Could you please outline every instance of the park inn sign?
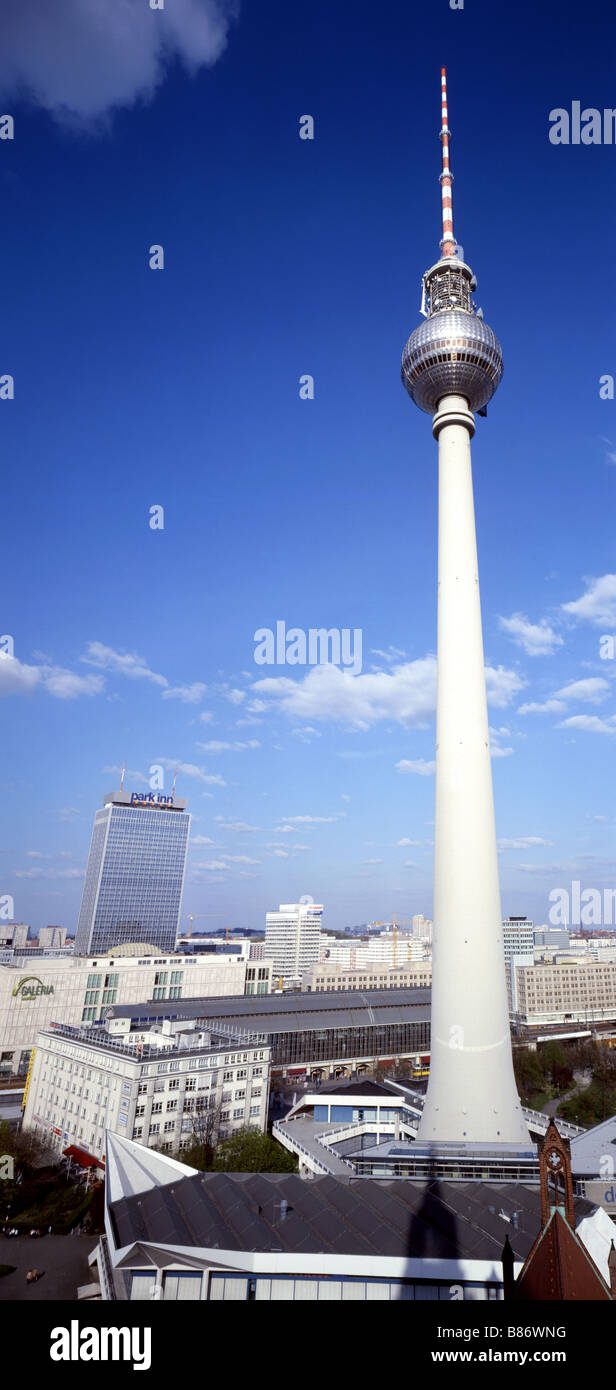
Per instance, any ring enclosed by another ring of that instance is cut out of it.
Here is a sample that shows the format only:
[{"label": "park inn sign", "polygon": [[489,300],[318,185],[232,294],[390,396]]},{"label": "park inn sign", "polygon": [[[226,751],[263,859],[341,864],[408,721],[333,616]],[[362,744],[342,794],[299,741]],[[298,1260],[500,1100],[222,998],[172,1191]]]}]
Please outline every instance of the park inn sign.
[{"label": "park inn sign", "polygon": [[28,1000],[32,1000],[39,996],[53,994],[54,990],[54,985],[46,985],[37,977],[32,976],[22,977],[12,992],[13,997],[18,997],[21,1001]]}]

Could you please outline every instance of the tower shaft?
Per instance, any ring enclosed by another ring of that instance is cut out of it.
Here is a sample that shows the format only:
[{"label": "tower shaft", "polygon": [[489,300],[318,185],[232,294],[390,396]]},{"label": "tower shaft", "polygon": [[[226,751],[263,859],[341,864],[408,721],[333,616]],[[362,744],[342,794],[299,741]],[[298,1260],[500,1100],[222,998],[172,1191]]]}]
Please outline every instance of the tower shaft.
[{"label": "tower shaft", "polygon": [[439,450],[438,645],[433,967],[430,1081],[419,1131],[420,1141],[529,1142],[516,1089],[512,1065],[499,888],[470,448],[475,422],[464,397],[449,395],[441,400],[433,425]]}]

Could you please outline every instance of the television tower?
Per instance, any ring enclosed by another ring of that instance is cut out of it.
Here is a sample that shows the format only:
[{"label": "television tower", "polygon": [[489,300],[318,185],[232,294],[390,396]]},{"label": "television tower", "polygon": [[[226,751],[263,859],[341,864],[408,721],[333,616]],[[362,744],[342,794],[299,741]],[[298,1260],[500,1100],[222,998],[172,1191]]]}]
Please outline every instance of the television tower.
[{"label": "television tower", "polygon": [[500,344],[470,298],[477,284],[471,268],[459,257],[453,231],[452,192],[445,69],[441,69],[442,234],[440,259],[424,274],[421,312],[425,321],[411,334],[402,355],[402,380],[413,402],[433,416],[432,428],[439,454],[438,612],[435,847],[431,1064],[426,1101],[418,1132],[419,1143],[530,1144],[513,1074],[500,900],[476,542],[470,442],[475,430],[473,411],[483,411],[501,382],[502,358]]}]

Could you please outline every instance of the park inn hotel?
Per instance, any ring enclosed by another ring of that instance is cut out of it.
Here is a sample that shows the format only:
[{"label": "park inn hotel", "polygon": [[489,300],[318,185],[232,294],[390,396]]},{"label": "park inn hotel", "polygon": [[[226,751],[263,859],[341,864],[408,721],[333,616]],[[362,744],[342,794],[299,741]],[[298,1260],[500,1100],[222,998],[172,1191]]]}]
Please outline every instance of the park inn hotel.
[{"label": "park inn hotel", "polygon": [[127,793],[122,790],[104,796],[102,809],[96,812],[75,944],[76,953],[82,955],[96,954],[127,943],[143,942],[154,946],[162,953],[173,951],[178,937],[181,903],[190,824],[186,801],[160,793]]}]

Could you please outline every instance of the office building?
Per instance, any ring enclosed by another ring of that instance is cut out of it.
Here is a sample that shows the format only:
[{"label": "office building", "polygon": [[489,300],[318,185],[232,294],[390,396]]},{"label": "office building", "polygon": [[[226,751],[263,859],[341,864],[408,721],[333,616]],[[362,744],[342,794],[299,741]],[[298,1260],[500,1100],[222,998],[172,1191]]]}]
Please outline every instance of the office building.
[{"label": "office building", "polygon": [[165,953],[176,949],[190,822],[185,800],[156,793],[126,793],[120,791],[103,797],[103,808],[96,813],[75,943],[75,952],[85,956],[108,950],[124,943],[144,942]]},{"label": "office building", "polygon": [[284,985],[298,983],[302,975],[311,965],[319,960],[321,923],[323,906],[311,904],[281,904],[278,911],[266,913],[266,928],[264,958],[272,962],[272,974],[274,982],[281,979]]},{"label": "office building", "polygon": [[510,1014],[517,1012],[517,993],[515,968],[519,965],[534,965],[534,934],[533,923],[525,917],[511,917],[503,920],[503,940],[508,1003]]},{"label": "office building", "polygon": [[254,1047],[248,1034],[217,1033],[193,1023],[166,1021],[147,1029],[132,1028],[128,1019],[119,1019],[93,1029],[56,1025],[37,1034],[34,1058],[25,1093],[24,1128],[32,1130],[60,1154],[69,1146],[76,1146],[95,1158],[104,1156],[107,1130],[175,1152],[207,1133],[213,1143],[248,1125],[265,1131],[268,1111],[269,1081],[269,1048],[260,1043]]},{"label": "office building", "polygon": [[48,951],[62,949],[66,946],[67,932],[66,928],[52,925],[40,928],[38,938],[38,944],[41,950]]},{"label": "office building", "polygon": [[178,1000],[183,997],[245,994],[247,963],[239,956],[188,957],[180,954],[158,955],[149,951],[140,956],[118,953],[88,957],[39,957],[34,961],[21,957],[15,962],[0,965],[0,1075],[22,1075],[26,1072],[37,1032],[54,1021],[75,1025],[97,1023],[113,1003],[134,1003],[145,999]]},{"label": "office building", "polygon": [[357,969],[346,968],[337,963],[320,963],[313,966],[302,976],[301,985],[302,992],[313,993],[335,990],[340,991],[356,990],[362,992],[379,989],[404,989],[429,988],[432,980],[432,967],[429,961],[403,965],[375,964]]},{"label": "office building", "polygon": [[576,1021],[587,1025],[594,1022],[616,1019],[616,962],[603,963],[588,959],[576,960],[570,957],[553,963],[546,962],[516,967],[517,991],[517,1012],[520,1022],[529,1025]]}]

